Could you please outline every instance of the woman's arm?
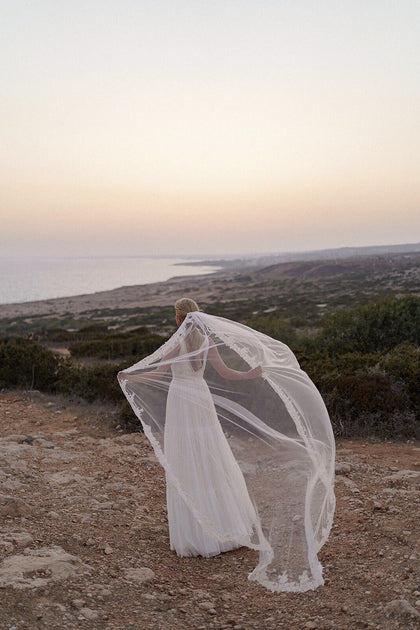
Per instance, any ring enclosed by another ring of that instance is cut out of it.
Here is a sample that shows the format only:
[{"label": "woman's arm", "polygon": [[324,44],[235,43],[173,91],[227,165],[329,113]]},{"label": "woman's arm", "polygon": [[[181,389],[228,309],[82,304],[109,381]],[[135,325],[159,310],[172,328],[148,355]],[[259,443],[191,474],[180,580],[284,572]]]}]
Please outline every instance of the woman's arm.
[{"label": "woman's arm", "polygon": [[146,372],[136,374],[123,371],[119,373],[119,378],[125,379],[128,383],[145,382],[152,380],[157,380],[163,375],[167,372],[170,366],[170,360],[178,356],[179,352],[179,347],[173,350],[163,357],[157,368],[151,370]]},{"label": "woman's arm", "polygon": [[212,341],[208,353],[208,358],[214,368],[221,376],[230,380],[245,380],[257,378],[262,375],[262,369],[260,365],[245,372],[235,370],[228,367],[221,358],[216,346]]}]

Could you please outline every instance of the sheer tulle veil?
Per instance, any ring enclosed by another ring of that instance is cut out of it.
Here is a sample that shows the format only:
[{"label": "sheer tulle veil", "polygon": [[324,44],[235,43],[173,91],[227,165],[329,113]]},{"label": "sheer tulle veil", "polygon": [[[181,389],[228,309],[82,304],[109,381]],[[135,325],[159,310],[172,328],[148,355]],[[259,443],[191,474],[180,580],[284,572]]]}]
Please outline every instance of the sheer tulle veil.
[{"label": "sheer tulle veil", "polygon": [[[334,487],[334,439],[328,414],[319,392],[286,345],[239,323],[197,311],[188,313],[175,334],[154,353],[119,374],[119,382],[165,470],[167,483],[209,539],[216,540],[223,551],[228,544],[245,545],[259,552],[259,562],[248,577],[273,591],[305,591],[323,584],[322,569],[317,554],[329,535],[335,506]],[[227,448],[247,485],[232,494],[248,493],[251,508],[247,507],[246,526],[236,528],[222,516],[216,521],[204,506],[213,500],[220,504],[236,487],[224,482],[223,471],[228,454]],[[217,470],[213,489],[196,473],[205,459]],[[176,456],[191,474],[184,476],[176,462]],[[226,368],[218,371],[215,355]],[[217,426],[206,421],[213,412]],[[220,426],[223,430],[217,440],[213,439]]]}]

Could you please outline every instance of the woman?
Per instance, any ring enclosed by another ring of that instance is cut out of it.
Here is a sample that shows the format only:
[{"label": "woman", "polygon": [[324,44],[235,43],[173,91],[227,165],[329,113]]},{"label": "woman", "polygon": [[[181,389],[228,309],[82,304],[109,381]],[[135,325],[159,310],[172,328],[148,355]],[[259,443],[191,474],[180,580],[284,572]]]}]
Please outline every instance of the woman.
[{"label": "woman", "polygon": [[175,311],[178,330],[159,350],[119,375],[121,385],[165,469],[167,484],[167,505],[171,547],[181,556],[203,555],[207,557],[245,545],[260,552],[259,564],[249,577],[274,591],[287,590],[302,591],[322,584],[322,568],[317,559],[317,552],[328,536],[334,508],[333,480],[334,442],[326,409],[314,385],[302,370],[287,346],[240,324],[200,312],[196,303],[187,297],[176,302]]}]

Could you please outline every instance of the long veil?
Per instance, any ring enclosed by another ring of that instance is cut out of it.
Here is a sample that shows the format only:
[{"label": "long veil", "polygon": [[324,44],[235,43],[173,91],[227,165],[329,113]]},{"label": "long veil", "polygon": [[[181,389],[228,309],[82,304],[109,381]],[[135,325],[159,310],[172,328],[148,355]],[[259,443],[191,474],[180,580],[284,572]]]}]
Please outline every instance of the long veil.
[{"label": "long veil", "polygon": [[[334,487],[334,468],[335,444],[328,414],[319,392],[286,345],[239,323],[200,312],[189,313],[175,334],[154,353],[119,374],[119,382],[165,470],[167,480],[206,534],[222,543],[233,538],[232,532],[220,530],[203,509],[200,494],[209,493],[209,488],[201,487],[192,492],[169,456],[171,434],[164,428],[173,400],[170,393],[172,381],[177,378],[179,413],[185,416],[179,426],[180,432],[190,427],[189,411],[193,405],[200,406],[202,426],[197,428],[193,442],[180,436],[183,451],[180,455],[188,467],[190,461],[197,465],[196,448],[215,448],[206,444],[205,417],[210,404],[215,411],[226,440],[242,473],[256,515],[246,535],[236,534],[236,542],[259,551],[259,563],[248,577],[273,591],[305,591],[323,584],[322,567],[316,555],[329,535],[335,506]],[[209,400],[196,392],[199,378],[204,379],[209,392]],[[223,448],[207,454],[223,468]],[[241,377],[258,365],[263,369],[253,377]],[[227,370],[218,370],[213,357],[218,357]]]}]

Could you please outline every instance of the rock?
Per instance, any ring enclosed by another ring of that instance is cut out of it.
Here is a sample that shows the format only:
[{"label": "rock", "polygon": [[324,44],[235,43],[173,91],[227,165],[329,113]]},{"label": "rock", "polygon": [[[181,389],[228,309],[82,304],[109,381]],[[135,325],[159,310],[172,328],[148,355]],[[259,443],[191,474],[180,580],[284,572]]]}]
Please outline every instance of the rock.
[{"label": "rock", "polygon": [[35,438],[31,435],[27,435],[25,438],[21,439],[18,440],[18,443],[21,444],[26,444],[24,443],[31,445],[33,444]]},{"label": "rock", "polygon": [[15,555],[5,558],[0,565],[0,587],[11,586],[17,589],[33,588],[43,586],[50,582],[55,582],[67,579],[77,575],[84,574],[90,571],[92,568],[85,564],[77,557],[71,555],[59,546],[54,546],[47,548],[42,548],[35,550],[30,550],[24,555]]},{"label": "rock", "polygon": [[[144,443],[144,438],[143,434],[138,432],[126,434],[114,438],[114,442],[121,444],[126,444],[128,445]],[[153,456],[151,456],[156,461],[158,460]]]},{"label": "rock", "polygon": [[80,486],[85,481],[90,478],[84,479],[77,473],[68,473],[63,471],[59,471],[47,475],[48,481],[51,485],[64,485],[72,483]]},{"label": "rock", "polygon": [[374,511],[377,511],[385,509],[384,508],[383,504],[379,501],[377,501],[373,499],[369,499],[366,503],[366,507]]},{"label": "rock", "polygon": [[403,599],[396,599],[398,600],[393,600],[384,606],[384,610],[387,616],[399,616],[415,618],[420,618],[420,614],[407,600]]},{"label": "rock", "polygon": [[125,574],[125,578],[129,581],[139,584],[145,583],[151,581],[155,577],[155,573],[149,568],[145,567],[141,567],[139,568],[128,568],[124,570]]},{"label": "rock", "polygon": [[105,554],[108,555],[112,554],[113,553],[113,549],[109,546],[111,545],[106,544],[103,549]]},{"label": "rock", "polygon": [[0,444],[5,445],[12,442],[18,443],[22,443],[27,439],[25,438],[29,438],[33,436],[28,436],[24,434],[10,434],[10,435],[0,438]]},{"label": "rock", "polygon": [[336,479],[336,483],[340,482],[344,484],[347,488],[349,488],[351,492],[356,494],[360,492],[357,486],[353,480],[343,475],[341,475]]},{"label": "rock", "polygon": [[12,492],[18,490],[22,488],[24,484],[16,479],[9,479],[0,484],[0,491]]},{"label": "rock", "polygon": [[352,471],[352,467],[350,463],[346,462],[342,462],[340,463],[336,463],[335,468],[335,474],[338,475],[342,475],[350,473]]},{"label": "rock", "polygon": [[45,449],[53,449],[56,447],[55,446],[51,441],[41,437],[33,439],[32,443],[34,446],[38,446]]},{"label": "rock", "polygon": [[22,517],[26,518],[30,516],[32,511],[31,507],[27,504],[20,498],[16,498],[6,495],[0,494],[0,516]]},{"label": "rock", "polygon": [[398,485],[402,483],[411,486],[416,487],[420,482],[420,471],[408,470],[401,470],[393,474],[384,478],[385,482],[390,485]]},{"label": "rock", "polygon": [[93,498],[92,500],[91,498],[92,508],[94,510],[102,510],[119,509],[120,505],[116,503],[111,501],[105,502],[102,503]]},{"label": "rock", "polygon": [[198,588],[199,589],[194,589],[194,595],[198,598],[202,598],[203,602],[205,599],[205,601],[210,600],[210,598],[211,596],[209,592]]},{"label": "rock", "polygon": [[23,548],[28,546],[33,543],[33,538],[29,533],[25,532],[11,532],[9,533],[4,533],[0,534],[0,546],[6,547],[6,549],[12,551],[14,547],[19,547]]},{"label": "rock", "polygon": [[210,601],[203,601],[198,603],[198,607],[204,610],[208,611],[215,608],[215,606],[214,602]]},{"label": "rock", "polygon": [[83,608],[84,605],[85,607],[86,601],[82,599],[73,599],[71,603],[73,607],[79,609]]},{"label": "rock", "polygon": [[99,615],[98,612],[86,607],[84,607],[80,609],[80,613],[85,619],[89,620],[93,620],[97,619]]}]

